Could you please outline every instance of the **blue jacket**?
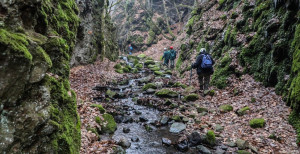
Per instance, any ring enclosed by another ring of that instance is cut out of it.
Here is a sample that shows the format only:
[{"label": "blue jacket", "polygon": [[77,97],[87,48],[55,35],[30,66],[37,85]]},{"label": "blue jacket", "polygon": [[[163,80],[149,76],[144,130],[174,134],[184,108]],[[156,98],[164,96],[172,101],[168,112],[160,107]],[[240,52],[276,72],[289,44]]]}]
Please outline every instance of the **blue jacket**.
[{"label": "blue jacket", "polygon": [[171,51],[170,49],[170,58],[171,60],[175,60],[176,58],[176,51],[172,49]]}]

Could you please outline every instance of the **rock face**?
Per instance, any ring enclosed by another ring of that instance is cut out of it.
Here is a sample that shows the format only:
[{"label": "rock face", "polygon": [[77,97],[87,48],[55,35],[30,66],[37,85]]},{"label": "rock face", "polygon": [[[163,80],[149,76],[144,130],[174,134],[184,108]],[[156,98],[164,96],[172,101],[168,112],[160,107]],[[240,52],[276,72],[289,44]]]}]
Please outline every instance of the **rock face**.
[{"label": "rock face", "polygon": [[116,28],[113,24],[110,19],[111,19],[109,14],[105,8],[107,8],[109,4],[108,1],[104,0],[92,1],[94,0],[77,0],[79,11],[79,16],[81,22],[78,29],[77,41],[75,47],[74,52],[71,59],[71,66],[75,66],[75,65],[91,63],[95,61],[98,55],[109,58],[110,60],[114,60],[118,57],[117,34]]},{"label": "rock face", "polygon": [[135,51],[145,51],[147,47],[157,43],[160,37],[164,37],[171,40],[175,40],[175,36],[171,30],[173,24],[182,22],[187,21],[187,17],[188,17],[192,7],[194,4],[194,0],[187,0],[183,1],[177,0],[160,0],[162,1],[154,0],[142,0],[140,1],[126,0],[119,3],[114,7],[113,12],[112,18],[114,22],[118,24],[118,29],[119,45],[122,50],[127,50],[127,45],[131,43]]},{"label": "rock face", "polygon": [[78,9],[74,0],[56,1],[37,0],[33,1],[16,0],[14,1],[0,1],[0,89],[0,153],[79,153],[80,145],[80,121],[76,109],[76,94],[70,89],[69,78],[69,62],[73,51],[76,38],[77,30],[79,24]]}]

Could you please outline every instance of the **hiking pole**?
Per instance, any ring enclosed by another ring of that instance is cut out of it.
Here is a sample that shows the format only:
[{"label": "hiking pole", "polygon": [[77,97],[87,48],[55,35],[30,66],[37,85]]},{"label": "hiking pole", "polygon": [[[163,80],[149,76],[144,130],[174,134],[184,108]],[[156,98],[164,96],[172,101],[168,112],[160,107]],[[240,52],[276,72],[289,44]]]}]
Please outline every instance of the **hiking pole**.
[{"label": "hiking pole", "polygon": [[191,85],[192,75],[192,69],[191,67],[190,74],[190,78],[189,87]]}]

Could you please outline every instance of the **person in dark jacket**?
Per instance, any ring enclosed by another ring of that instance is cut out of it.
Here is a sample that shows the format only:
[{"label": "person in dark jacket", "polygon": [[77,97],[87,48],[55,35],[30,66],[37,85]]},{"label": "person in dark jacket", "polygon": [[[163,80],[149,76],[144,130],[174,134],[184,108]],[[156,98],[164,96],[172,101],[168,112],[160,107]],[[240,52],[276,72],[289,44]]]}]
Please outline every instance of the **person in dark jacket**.
[{"label": "person in dark jacket", "polygon": [[171,46],[169,52],[170,50],[170,64],[171,66],[169,67],[174,68],[175,64],[176,54],[176,52],[173,48],[173,46]]},{"label": "person in dark jacket", "polygon": [[[193,69],[197,69],[198,78],[200,86],[200,90],[207,90],[209,86],[210,78],[214,71],[212,66],[215,63],[210,54],[206,53],[206,49],[205,48],[201,48],[199,55],[197,57],[196,61],[192,66]],[[203,63],[202,63],[204,56],[206,56],[210,58],[211,62],[211,66],[207,68],[203,68]]]}]

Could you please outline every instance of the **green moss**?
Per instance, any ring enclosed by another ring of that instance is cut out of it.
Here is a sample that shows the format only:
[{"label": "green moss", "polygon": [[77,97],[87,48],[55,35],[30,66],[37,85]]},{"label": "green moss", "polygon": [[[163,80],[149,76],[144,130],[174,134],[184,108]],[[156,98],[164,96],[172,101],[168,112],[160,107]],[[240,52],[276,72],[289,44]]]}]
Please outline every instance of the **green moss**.
[{"label": "green moss", "polygon": [[230,58],[229,54],[226,54],[221,60],[219,64],[216,66],[214,74],[213,73],[211,83],[221,89],[225,88],[227,85],[227,79],[229,75],[233,73],[233,70],[231,70],[230,65],[232,59]]},{"label": "green moss", "polygon": [[228,17],[224,14],[219,17],[223,20],[226,20],[227,18]]},{"label": "green moss", "polygon": [[227,0],[219,0],[218,4],[219,2],[219,5],[223,5],[226,1]]},{"label": "green moss", "polygon": [[114,71],[118,73],[120,74],[123,74],[124,73],[123,69],[118,69]]},{"label": "green moss", "polygon": [[43,49],[43,47],[42,49],[39,45],[36,50],[36,54],[37,54],[40,59],[41,57],[41,60],[46,62],[48,65],[50,69],[52,66],[52,62],[49,56]]},{"label": "green moss", "polygon": [[106,111],[103,107],[102,105],[98,104],[92,104],[91,107],[95,107],[99,109],[100,113],[102,113],[102,114],[106,112]]},{"label": "green moss", "polygon": [[143,65],[141,64],[136,64],[134,67],[138,69],[142,69],[143,67]]},{"label": "green moss", "polygon": [[110,90],[107,90],[106,92],[106,96],[108,96],[110,98],[114,98],[114,97],[116,94],[117,93]]},{"label": "green moss", "polygon": [[156,85],[152,83],[149,83],[143,86],[143,90],[145,91],[151,88],[153,89],[157,89]]},{"label": "green moss", "polygon": [[179,82],[177,82],[171,87],[180,87],[184,89],[187,88],[187,85],[183,84]]},{"label": "green moss", "polygon": [[50,110],[50,118],[51,122],[50,124],[59,129],[51,135],[52,140],[51,143],[55,151],[65,153],[79,153],[80,145],[81,141],[80,128],[80,119],[77,113],[76,98],[75,92],[71,91],[69,87],[69,82],[66,80],[58,81],[62,79],[58,79],[48,76],[44,76],[46,77],[42,80],[43,84],[50,88],[51,101]]},{"label": "green moss", "polygon": [[125,67],[122,68],[123,72],[128,73],[130,72],[129,68]]},{"label": "green moss", "polygon": [[146,58],[146,55],[144,54],[140,54],[137,56],[139,59],[143,59]]},{"label": "green moss", "polygon": [[199,96],[198,95],[193,93],[194,94],[192,94],[185,96],[183,100],[186,101],[195,101],[199,99]]},{"label": "green moss", "polygon": [[209,130],[206,135],[205,141],[206,139],[207,144],[211,145],[215,145],[216,142],[215,135],[214,131],[210,130]]},{"label": "green moss", "polygon": [[240,154],[250,154],[252,153],[244,150],[238,150],[237,153]]},{"label": "green moss", "polygon": [[159,71],[160,69],[160,68],[156,66],[157,67],[150,68],[150,70],[155,71]]},{"label": "green moss", "polygon": [[229,112],[233,110],[233,107],[230,105],[221,105],[219,108],[221,112],[226,112],[224,113]]},{"label": "green moss", "polygon": [[207,95],[214,96],[215,94],[215,90],[211,89],[213,90],[205,90],[204,93],[205,97]]},{"label": "green moss", "polygon": [[242,108],[237,111],[237,114],[240,116],[245,115],[247,111],[251,110],[250,109],[247,105],[246,107]]},{"label": "green moss", "polygon": [[156,96],[163,97],[177,97],[178,95],[178,93],[170,90],[168,89],[163,89],[155,93]]},{"label": "green moss", "polygon": [[150,65],[150,64],[154,65],[156,63],[154,61],[149,59],[150,60],[147,60],[143,63],[146,65]]},{"label": "green moss", "polygon": [[164,75],[162,72],[158,71],[154,71],[154,74],[160,76]]},{"label": "green moss", "polygon": [[261,128],[265,126],[265,120],[261,118],[257,118],[259,119],[254,119],[250,120],[250,122],[249,123],[252,128]]},{"label": "green moss", "polygon": [[113,67],[116,69],[121,69],[123,67],[119,64],[117,64]]},{"label": "green moss", "polygon": [[256,99],[252,97],[251,99],[251,103],[255,103],[256,101]]},{"label": "green moss", "polygon": [[198,113],[208,112],[208,109],[203,107],[198,107],[196,108]]},{"label": "green moss", "polygon": [[6,46],[11,49],[10,51],[11,53],[9,54],[14,54],[14,56],[19,57],[23,57],[27,59],[31,62],[32,60],[32,56],[27,47],[28,45],[29,44],[25,35],[20,33],[13,33],[8,31],[4,29],[0,29],[0,44],[4,46]]},{"label": "green moss", "polygon": [[138,73],[138,68],[137,70],[136,68],[132,70],[132,73],[136,73],[134,74]]},{"label": "green moss", "polygon": [[174,115],[171,119],[176,121],[177,122],[181,122],[181,119],[179,115]]},{"label": "green moss", "polygon": [[171,70],[167,70],[166,72],[165,70],[165,74],[172,75],[173,74]]},{"label": "green moss", "polygon": [[99,124],[100,124],[101,128],[101,133],[107,133],[111,134],[114,133],[117,128],[117,125],[112,115],[108,114],[104,114],[103,113],[102,118],[98,117],[95,117],[95,121]]}]

